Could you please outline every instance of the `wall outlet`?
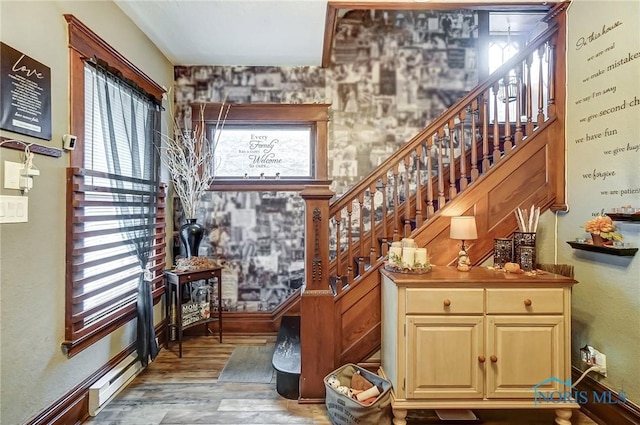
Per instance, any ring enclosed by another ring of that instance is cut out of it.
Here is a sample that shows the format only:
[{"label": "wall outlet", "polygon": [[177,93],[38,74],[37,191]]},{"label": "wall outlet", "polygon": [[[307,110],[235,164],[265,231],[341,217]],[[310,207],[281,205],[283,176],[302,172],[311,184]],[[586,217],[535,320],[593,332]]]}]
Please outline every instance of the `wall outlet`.
[{"label": "wall outlet", "polygon": [[606,355],[589,345],[584,345],[586,346],[580,349],[580,353],[582,361],[589,367],[596,366],[596,365],[601,368],[596,372],[606,377],[607,376],[606,361]]}]

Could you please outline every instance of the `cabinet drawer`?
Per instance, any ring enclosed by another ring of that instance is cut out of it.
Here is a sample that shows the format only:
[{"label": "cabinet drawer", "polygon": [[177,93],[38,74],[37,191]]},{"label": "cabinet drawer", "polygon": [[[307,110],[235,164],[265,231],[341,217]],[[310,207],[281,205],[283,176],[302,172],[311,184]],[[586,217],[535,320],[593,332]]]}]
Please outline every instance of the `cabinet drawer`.
[{"label": "cabinet drawer", "polygon": [[473,314],[482,314],[484,305],[484,289],[461,289],[435,288],[431,289],[415,288],[408,288],[406,291],[406,314],[456,314],[460,313]]},{"label": "cabinet drawer", "polygon": [[487,314],[534,314],[563,313],[563,288],[535,289],[528,288],[518,289],[509,289],[489,288],[487,291]]}]

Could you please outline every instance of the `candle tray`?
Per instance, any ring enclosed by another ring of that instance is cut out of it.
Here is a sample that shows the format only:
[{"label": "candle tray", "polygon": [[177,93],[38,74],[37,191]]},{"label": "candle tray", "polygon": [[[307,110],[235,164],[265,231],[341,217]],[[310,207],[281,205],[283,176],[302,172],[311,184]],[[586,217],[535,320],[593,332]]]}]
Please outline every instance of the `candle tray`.
[{"label": "candle tray", "polygon": [[406,267],[402,267],[386,264],[384,266],[385,270],[396,273],[411,274],[424,274],[429,272],[433,269],[431,265],[427,265],[419,267],[411,267],[413,268]]}]

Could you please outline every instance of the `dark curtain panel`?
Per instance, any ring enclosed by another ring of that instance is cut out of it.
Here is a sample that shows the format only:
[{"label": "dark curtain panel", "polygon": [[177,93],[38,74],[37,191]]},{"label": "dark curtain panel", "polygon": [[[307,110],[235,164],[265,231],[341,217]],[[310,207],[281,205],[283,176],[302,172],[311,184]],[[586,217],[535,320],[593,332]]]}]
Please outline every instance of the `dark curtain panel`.
[{"label": "dark curtain panel", "polygon": [[95,92],[99,99],[104,147],[109,173],[127,177],[131,179],[113,179],[115,199],[118,205],[118,221],[133,254],[138,260],[140,268],[137,299],[137,352],[143,367],[158,354],[153,316],[153,303],[150,281],[153,275],[149,270],[149,257],[153,249],[155,234],[154,218],[157,210],[160,165],[158,143],[159,109],[145,94],[139,93],[114,75],[98,66],[96,67],[97,83]]}]

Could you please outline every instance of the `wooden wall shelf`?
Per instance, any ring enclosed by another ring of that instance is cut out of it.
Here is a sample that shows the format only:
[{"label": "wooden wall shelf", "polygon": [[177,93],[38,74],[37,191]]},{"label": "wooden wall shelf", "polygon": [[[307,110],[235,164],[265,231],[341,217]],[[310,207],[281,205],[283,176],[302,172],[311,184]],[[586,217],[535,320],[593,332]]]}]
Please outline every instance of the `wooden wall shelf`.
[{"label": "wooden wall shelf", "polygon": [[640,222],[640,214],[633,214],[611,213],[607,213],[606,215],[610,217],[612,220],[617,221],[623,221]]},{"label": "wooden wall shelf", "polygon": [[17,139],[11,139],[1,136],[0,137],[0,142],[3,142],[1,146],[5,148],[23,151],[25,150],[25,145],[28,145],[31,152],[37,154],[54,157],[62,157],[62,150],[34,143],[30,143],[19,141],[13,141]]},{"label": "wooden wall shelf", "polygon": [[590,244],[567,241],[567,242],[572,248],[582,250],[602,253],[619,256],[635,256],[635,254],[638,250],[638,248],[621,248],[610,246],[602,246]]}]

